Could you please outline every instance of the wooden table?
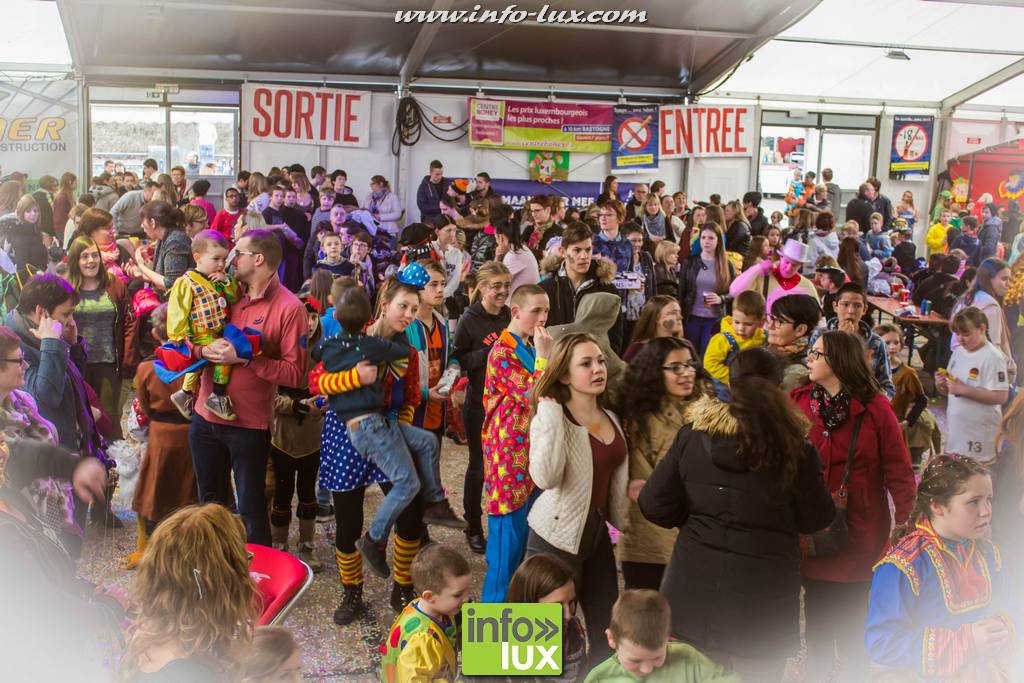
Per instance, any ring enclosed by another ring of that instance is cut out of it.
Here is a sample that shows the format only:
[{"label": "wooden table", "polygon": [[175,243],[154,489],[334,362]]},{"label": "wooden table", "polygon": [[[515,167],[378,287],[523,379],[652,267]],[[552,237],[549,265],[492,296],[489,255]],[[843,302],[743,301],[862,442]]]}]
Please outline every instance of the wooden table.
[{"label": "wooden table", "polygon": [[[949,320],[932,310],[927,316],[920,315],[920,308],[911,302],[903,303],[896,299],[882,296],[867,296],[869,306],[883,314],[891,316],[896,324],[906,326],[909,332],[907,341],[908,359],[913,357],[915,333],[918,328],[938,326],[948,326]],[[898,311],[906,309],[911,306],[916,312],[912,315],[900,315]]]}]

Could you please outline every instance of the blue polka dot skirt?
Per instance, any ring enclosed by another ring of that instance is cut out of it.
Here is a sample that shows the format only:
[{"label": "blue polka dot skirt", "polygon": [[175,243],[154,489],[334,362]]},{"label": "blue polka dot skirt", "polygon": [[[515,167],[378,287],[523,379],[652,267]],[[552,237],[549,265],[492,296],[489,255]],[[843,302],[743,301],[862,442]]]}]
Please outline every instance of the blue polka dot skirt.
[{"label": "blue polka dot skirt", "polygon": [[320,487],[331,491],[342,492],[349,491],[390,480],[374,465],[361,456],[351,444],[345,424],[333,411],[326,411],[321,440],[319,483]]}]

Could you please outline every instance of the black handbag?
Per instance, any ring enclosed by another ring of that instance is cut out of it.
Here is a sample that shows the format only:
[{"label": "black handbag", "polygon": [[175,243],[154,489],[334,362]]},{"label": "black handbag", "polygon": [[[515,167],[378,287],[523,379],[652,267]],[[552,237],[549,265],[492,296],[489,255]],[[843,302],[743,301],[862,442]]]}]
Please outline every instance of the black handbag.
[{"label": "black handbag", "polygon": [[832,494],[836,512],[834,519],[828,527],[812,534],[804,536],[804,548],[807,556],[814,557],[826,557],[834,555],[840,551],[849,540],[849,531],[847,523],[848,483],[854,460],[861,425],[865,412],[856,415],[851,438],[842,483],[838,490]]}]

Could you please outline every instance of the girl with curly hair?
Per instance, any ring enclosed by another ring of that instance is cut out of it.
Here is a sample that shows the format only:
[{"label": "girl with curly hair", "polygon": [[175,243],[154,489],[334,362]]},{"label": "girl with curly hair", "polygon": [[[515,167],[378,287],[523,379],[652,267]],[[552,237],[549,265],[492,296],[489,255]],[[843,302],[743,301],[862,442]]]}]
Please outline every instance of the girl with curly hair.
[{"label": "girl with curly hair", "polygon": [[643,517],[636,502],[639,492],[654,469],[665,455],[684,422],[683,416],[687,406],[702,393],[699,381],[704,374],[694,347],[690,341],[671,336],[653,338],[644,344],[626,369],[617,399],[619,415],[623,417],[629,448],[629,505],[626,524],[617,547],[626,589],[650,588],[657,591],[676,540],[678,530],[659,528]]}]

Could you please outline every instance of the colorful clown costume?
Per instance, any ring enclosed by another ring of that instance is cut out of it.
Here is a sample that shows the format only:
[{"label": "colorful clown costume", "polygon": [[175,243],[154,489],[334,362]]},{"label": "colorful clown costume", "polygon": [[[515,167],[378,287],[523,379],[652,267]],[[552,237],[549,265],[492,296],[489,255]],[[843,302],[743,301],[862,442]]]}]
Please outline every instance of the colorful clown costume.
[{"label": "colorful clown costume", "polygon": [[447,616],[438,621],[429,616],[419,608],[421,597],[411,601],[397,617],[380,649],[381,657],[381,683],[409,683],[422,681],[441,682],[454,682],[458,670],[455,646],[458,641],[458,623]]},{"label": "colorful clown costume", "polygon": [[[188,271],[176,280],[168,295],[167,331],[169,342],[176,343],[186,340],[197,345],[208,345],[220,337],[228,320],[228,306],[240,300],[240,288],[236,280],[229,276],[225,282],[214,281],[194,269]],[[226,385],[230,379],[231,365],[214,364],[213,380],[216,385]],[[199,373],[188,373],[183,387],[186,392],[193,393],[198,383]]]}]

